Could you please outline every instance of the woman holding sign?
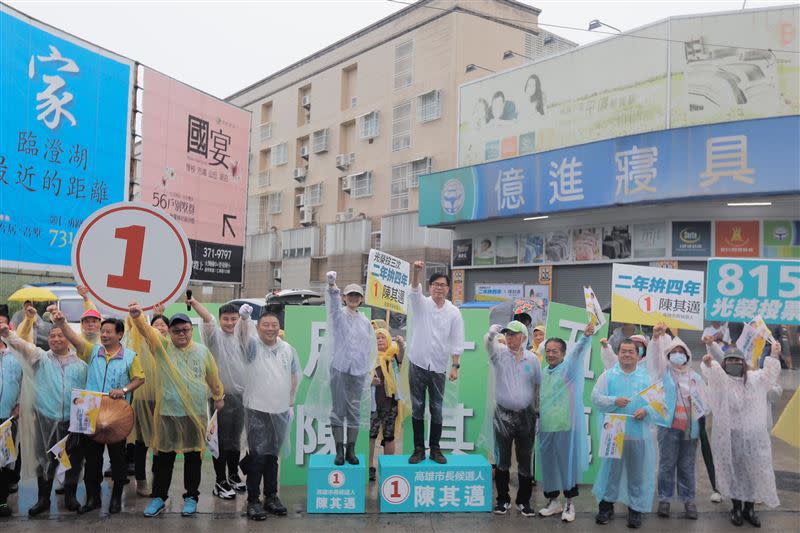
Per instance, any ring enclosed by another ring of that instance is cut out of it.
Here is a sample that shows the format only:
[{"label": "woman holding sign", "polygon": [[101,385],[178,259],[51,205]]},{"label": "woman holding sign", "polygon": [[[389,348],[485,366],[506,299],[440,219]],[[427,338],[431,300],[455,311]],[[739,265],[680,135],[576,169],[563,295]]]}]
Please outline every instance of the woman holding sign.
[{"label": "woman holding sign", "polygon": [[[51,327],[48,337],[49,350],[45,351],[33,344],[23,340],[10,330],[7,324],[0,324],[0,335],[8,346],[24,357],[24,371],[23,386],[20,403],[21,409],[19,440],[26,443],[22,448],[24,466],[26,470],[35,463],[38,482],[38,500],[28,511],[29,516],[35,516],[50,509],[50,497],[58,461],[48,450],[68,435],[71,394],[73,388],[82,389],[86,385],[87,365],[72,352],[60,326]],[[67,471],[64,484],[64,506],[71,511],[76,511],[80,506],[75,497],[80,470],[79,451],[75,449],[68,449],[76,466]]]},{"label": "woman holding sign", "polygon": [[777,381],[780,371],[780,343],[772,343],[771,356],[765,361],[763,370],[749,370],[743,354],[736,348],[728,349],[721,364],[714,360],[711,354],[705,354],[701,369],[708,382],[710,392],[709,399],[714,417],[714,429],[712,435],[717,482],[720,493],[732,500],[731,523],[740,527],[745,520],[755,527],[760,527],[760,521],[754,510],[754,502],[762,502],[769,507],[777,507],[780,503],[777,494],[772,459],[771,445],[766,413],[767,405],[767,395]]},{"label": "woman holding sign", "polygon": [[658,493],[659,497],[658,516],[668,518],[670,511],[670,501],[674,495],[676,473],[678,497],[684,502],[685,517],[696,520],[698,516],[695,501],[695,459],[700,430],[698,420],[704,413],[697,408],[705,404],[705,387],[701,377],[688,366],[692,355],[687,345],[678,336],[673,339],[666,334],[667,326],[662,322],[654,327],[652,340],[648,345],[646,363],[653,384],[662,383],[664,392],[664,405],[666,416],[660,416],[656,422],[659,426],[657,435],[659,448]]},{"label": "woman holding sign", "polygon": [[[60,310],[53,310],[54,325],[61,328],[72,345],[81,353],[91,352],[89,359],[88,377],[85,390],[106,394],[113,399],[131,402],[132,392],[144,383],[145,377],[137,353],[122,346],[121,342],[125,329],[123,320],[113,318],[106,318],[101,322],[100,333],[100,344],[92,346],[70,328]],[[87,495],[86,503],[77,511],[81,514],[100,508],[103,454],[106,446],[91,439],[90,435],[82,434],[81,445],[85,459],[84,483]],[[107,445],[114,483],[108,513],[113,514],[121,512],[121,497],[127,478],[125,439]]]}]

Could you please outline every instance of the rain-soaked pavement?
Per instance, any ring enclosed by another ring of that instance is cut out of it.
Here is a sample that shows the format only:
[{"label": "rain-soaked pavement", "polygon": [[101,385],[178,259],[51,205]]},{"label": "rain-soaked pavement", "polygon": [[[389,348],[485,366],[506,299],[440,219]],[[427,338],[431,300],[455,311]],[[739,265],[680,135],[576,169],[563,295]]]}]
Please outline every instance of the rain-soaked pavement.
[{"label": "rain-soaked pavement", "polygon": [[[250,522],[243,516],[246,498],[242,495],[231,501],[223,501],[211,496],[214,475],[211,461],[205,460],[203,464],[203,479],[197,516],[187,518],[181,517],[182,465],[177,465],[166,512],[150,520],[141,515],[150,498],[136,497],[133,482],[126,487],[122,513],[110,517],[105,512],[110,494],[107,484],[103,484],[103,511],[81,516],[66,511],[61,504],[61,496],[54,497],[50,513],[34,519],[27,518],[27,510],[36,500],[35,482],[21,483],[19,493],[11,496],[8,502],[16,514],[11,518],[0,519],[0,532],[98,531],[102,529],[115,533],[142,532],[148,529],[174,533],[193,532],[231,533],[243,531],[310,532],[397,531],[466,533],[474,531],[499,532],[588,530],[613,531],[625,529],[625,509],[618,504],[616,518],[605,527],[594,524],[596,505],[589,486],[580,486],[581,494],[576,501],[577,518],[573,524],[564,524],[557,518],[525,518],[512,510],[505,517],[487,514],[378,514],[375,482],[371,484],[367,498],[367,512],[363,515],[310,515],[305,512],[305,487],[288,487],[281,490],[281,498],[289,510],[287,517],[270,517],[264,522]],[[781,505],[773,510],[757,506],[762,522],[762,531],[800,531],[800,451],[777,439],[773,439],[773,462]],[[736,529],[728,519],[729,502],[713,503],[709,500],[711,491],[704,465],[698,449],[697,468],[697,504],[700,517],[696,522],[681,517],[681,506],[673,502],[673,516],[668,519],[658,518],[654,513],[646,514],[642,530],[675,533],[737,531],[752,529],[748,524]],[[779,414],[800,382],[800,371],[784,371],[780,377],[785,392],[773,412]],[[538,488],[534,497],[536,508],[542,507],[544,498]],[[82,502],[84,495],[82,485],[77,495]]]}]

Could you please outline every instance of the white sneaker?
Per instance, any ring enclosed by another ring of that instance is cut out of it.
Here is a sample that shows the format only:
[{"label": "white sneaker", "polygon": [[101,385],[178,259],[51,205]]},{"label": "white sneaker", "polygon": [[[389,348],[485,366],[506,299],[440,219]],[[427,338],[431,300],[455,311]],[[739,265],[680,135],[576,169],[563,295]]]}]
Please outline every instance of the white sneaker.
[{"label": "white sneaker", "polygon": [[565,507],[561,516],[562,521],[567,522],[573,522],[575,519],[575,513],[574,506],[571,502],[567,502],[566,507]]},{"label": "white sneaker", "polygon": [[552,516],[562,512],[562,507],[560,501],[557,499],[550,499],[547,506],[539,511],[539,516],[545,517]]},{"label": "white sneaker", "polygon": [[224,500],[230,500],[236,498],[236,493],[230,487],[226,481],[221,483],[216,483],[212,490],[212,494],[217,497]]},{"label": "white sneaker", "polygon": [[710,497],[710,501],[714,503],[720,503],[721,501],[721,496],[719,492],[713,491]]}]

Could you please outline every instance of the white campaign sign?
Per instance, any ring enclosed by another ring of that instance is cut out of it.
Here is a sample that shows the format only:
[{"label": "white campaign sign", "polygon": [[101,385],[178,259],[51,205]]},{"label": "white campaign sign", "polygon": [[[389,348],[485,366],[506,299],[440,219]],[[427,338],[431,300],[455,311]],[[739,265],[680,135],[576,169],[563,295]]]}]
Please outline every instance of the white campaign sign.
[{"label": "white campaign sign", "polygon": [[86,287],[100,305],[119,311],[126,312],[131,301],[137,301],[146,311],[160,303],[171,303],[181,296],[188,283],[192,265],[191,250],[186,236],[180,225],[171,217],[162,211],[144,204],[126,202],[109,205],[93,213],[81,226],[74,241],[72,252],[72,265],[76,280]]}]

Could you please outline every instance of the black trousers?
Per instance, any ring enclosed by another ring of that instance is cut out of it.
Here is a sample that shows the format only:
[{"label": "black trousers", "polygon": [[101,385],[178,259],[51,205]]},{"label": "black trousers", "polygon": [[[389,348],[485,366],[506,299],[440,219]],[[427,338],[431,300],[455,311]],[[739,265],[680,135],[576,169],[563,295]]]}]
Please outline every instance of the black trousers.
[{"label": "black trousers", "polygon": [[706,417],[704,416],[698,419],[700,443],[701,445],[701,450],[703,458],[707,471],[710,483],[714,491],[716,491],[716,486],[715,467],[714,467],[712,451],[709,440],[706,428]]},{"label": "black trousers", "polygon": [[[155,471],[153,489],[153,495],[164,500],[168,498],[176,456],[176,452],[158,452],[158,459],[155,463]],[[202,458],[200,452],[189,452],[184,454],[184,486],[185,492],[183,496],[184,499],[190,497],[196,500],[199,500],[199,487],[201,479]]]},{"label": "black trousers", "polygon": [[117,443],[105,445],[94,441],[86,435],[82,435],[80,444],[85,460],[84,482],[86,489],[87,495],[99,495],[103,476],[102,468],[104,451],[107,447],[111,465],[113,483],[124,483],[127,478],[127,469],[126,446],[125,440]]},{"label": "black trousers", "polygon": [[[579,490],[577,485],[572,488],[562,492],[566,498],[576,498],[579,494]],[[544,496],[549,499],[553,499],[558,497],[560,491],[544,492]]]},{"label": "black trousers", "polygon": [[[19,481],[19,472],[17,468],[20,463],[20,457],[18,457],[14,465],[10,465],[4,468],[0,468],[0,504],[6,504],[9,493],[10,485]],[[17,435],[17,422],[15,418],[11,423],[12,437],[16,443]]]},{"label": "black trousers", "polygon": [[271,496],[277,494],[278,490],[278,457],[274,455],[258,455],[250,454],[248,457],[247,480],[248,502],[255,502],[259,501],[261,481],[264,480],[264,496]]}]

